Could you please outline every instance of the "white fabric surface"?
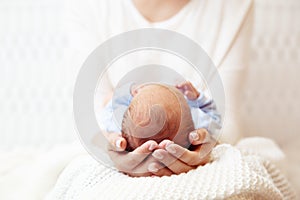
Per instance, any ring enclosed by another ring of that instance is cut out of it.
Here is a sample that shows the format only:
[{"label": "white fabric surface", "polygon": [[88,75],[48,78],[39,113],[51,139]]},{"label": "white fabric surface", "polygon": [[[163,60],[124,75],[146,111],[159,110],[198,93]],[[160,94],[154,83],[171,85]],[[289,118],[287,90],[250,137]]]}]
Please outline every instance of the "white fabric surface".
[{"label": "white fabric surface", "polygon": [[[242,197],[249,198],[254,196],[257,197],[270,197],[272,199],[294,199],[293,193],[286,180],[276,167],[266,159],[270,153],[273,153],[272,158],[278,163],[283,161],[283,154],[279,148],[270,140],[258,138],[254,138],[241,141],[237,148],[224,144],[216,148],[213,153],[213,162],[190,172],[176,176],[159,178],[157,177],[153,178],[149,177],[143,178],[131,178],[110,168],[108,168],[98,163],[84,151],[79,143],[68,145],[59,146],[49,151],[37,152],[29,149],[10,153],[1,152],[0,157],[1,168],[0,169],[0,200],[16,200],[20,199],[27,200],[43,199],[48,193],[47,200],[53,199],[57,200],[64,199],[68,200],[73,199],[92,199],[95,197],[102,199],[105,197],[119,197],[123,198],[130,197],[134,198],[139,196],[145,198],[155,195],[164,199],[178,196],[183,198],[188,196],[195,199],[202,197],[210,199],[213,197]],[[248,144],[253,142],[261,146],[268,146],[268,149],[252,149],[252,146]],[[158,187],[166,189],[166,192],[161,191]],[[148,187],[148,190],[142,190],[141,186],[145,189]],[[149,196],[144,195],[149,192]],[[168,184],[171,186],[167,189]],[[183,191],[180,190],[181,186]]]},{"label": "white fabric surface", "polygon": [[10,152],[4,151],[0,151],[0,200],[17,200],[21,199],[26,200],[41,200],[45,195],[55,184],[59,175],[72,159],[82,154],[87,155],[80,143],[76,143],[71,145],[59,145],[48,150],[39,151],[34,148],[24,148]]},{"label": "white fabric surface", "polygon": [[[112,168],[98,163],[89,156],[83,156],[73,160],[60,176],[52,192],[48,195],[47,200],[97,199],[182,199],[270,199],[274,200],[289,199],[295,199],[294,193],[286,179],[275,166],[261,157],[255,154],[243,153],[230,145],[223,144],[218,146],[213,150],[212,157],[212,162],[189,172],[169,177],[154,177],[132,178],[119,172]],[[279,152],[278,159],[282,156],[282,152],[274,146],[267,151]],[[262,145],[267,144],[266,140],[261,140],[256,138],[255,141]],[[246,146],[240,145],[245,150]],[[262,151],[262,154],[267,153]]]}]

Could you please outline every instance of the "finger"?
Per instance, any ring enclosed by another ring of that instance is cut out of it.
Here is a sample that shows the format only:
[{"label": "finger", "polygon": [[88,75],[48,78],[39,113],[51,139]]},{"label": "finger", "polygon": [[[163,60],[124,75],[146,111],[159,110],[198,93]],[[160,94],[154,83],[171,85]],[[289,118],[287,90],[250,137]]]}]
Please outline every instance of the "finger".
[{"label": "finger", "polygon": [[183,94],[184,94],[184,89],[177,89]]},{"label": "finger", "polygon": [[139,177],[152,176],[153,174],[152,172],[148,170],[149,164],[155,162],[156,162],[153,157],[151,159],[151,156],[148,156],[147,158],[140,163],[135,167],[129,170],[125,171],[125,173],[131,176],[135,177]]},{"label": "finger", "polygon": [[188,80],[187,82],[183,82],[183,83],[177,85],[176,87],[184,90],[189,90],[191,88],[191,84]]},{"label": "finger", "polygon": [[206,164],[208,161],[208,160],[212,147],[211,148],[212,144],[200,145],[193,151],[191,151],[176,144],[171,144],[166,147],[167,152],[168,152],[173,156],[177,158],[183,162],[190,166],[194,166]]},{"label": "finger", "polygon": [[191,144],[196,145],[207,143],[211,142],[213,139],[210,135],[206,129],[202,128],[191,132],[189,135],[189,139]]},{"label": "finger", "polygon": [[144,143],[140,146],[138,147],[133,151],[132,152],[132,153],[137,154],[147,154],[152,153],[153,150],[157,148],[158,148],[158,146],[157,142],[153,140],[150,140]]},{"label": "finger", "polygon": [[108,149],[108,150],[117,151],[124,151],[126,149],[127,143],[126,139],[122,137],[119,133],[109,133],[105,135],[109,142]]},{"label": "finger", "polygon": [[176,174],[180,174],[181,173],[186,172],[194,168],[193,166],[189,166],[188,164],[182,162],[175,157],[170,154],[165,150],[161,149],[157,149],[159,150],[155,150],[152,155],[154,157],[159,161],[162,163],[173,172]]},{"label": "finger", "polygon": [[183,87],[179,86],[176,86],[177,89],[183,94],[184,94],[184,90],[185,91]]},{"label": "finger", "polygon": [[192,92],[187,90],[184,92],[184,95],[189,99],[194,99],[194,96]]},{"label": "finger", "polygon": [[150,162],[145,162],[131,171],[126,173],[127,174],[130,176],[134,177],[138,177],[155,176],[161,177],[164,176],[170,176],[173,174],[174,174],[171,170],[164,166],[160,163],[159,162],[155,162],[149,163]]},{"label": "finger", "polygon": [[199,157],[202,163],[204,161],[202,160],[209,159],[210,159],[210,155],[212,151],[213,148],[215,147],[216,143],[214,142],[210,143],[206,143],[198,146],[195,151],[197,152],[198,150],[199,154]]},{"label": "finger", "polygon": [[161,149],[165,149],[166,145],[174,143],[173,141],[168,140],[164,140],[158,144],[158,147]]},{"label": "finger", "polygon": [[188,82],[186,86],[188,88],[186,89],[192,92],[197,94],[198,93],[199,93],[197,89],[195,88],[191,82]]},{"label": "finger", "polygon": [[132,177],[144,177],[151,176],[154,175],[150,172],[141,173],[135,172],[137,173],[133,172],[123,172],[126,174]]},{"label": "finger", "polygon": [[183,162],[187,164],[193,165],[197,165],[199,163],[198,160],[198,152],[190,151],[187,149],[175,144],[171,144],[166,147],[167,152],[171,153],[170,154],[178,159],[179,159]]},{"label": "finger", "polygon": [[188,80],[187,82],[185,82],[183,86],[185,89],[186,90],[190,90],[191,88],[191,84]]},{"label": "finger", "polygon": [[161,164],[157,162],[153,162],[148,165],[148,170],[153,173],[153,175],[161,177],[164,176],[170,176],[174,173],[171,170]]},{"label": "finger", "polygon": [[157,162],[152,156],[149,156],[146,160],[141,163],[136,167],[127,173],[128,175],[137,177],[154,175],[160,177],[165,175],[168,176],[169,176],[174,173],[173,172],[167,168],[161,163]]},{"label": "finger", "polygon": [[[153,149],[154,149],[159,145],[154,141],[151,140],[146,142],[133,151],[131,152],[121,152],[109,151],[109,154],[112,160],[114,161],[115,165],[119,170],[127,173],[130,172],[140,164],[148,155],[152,153]],[[146,171],[148,170],[144,170],[144,172]]]},{"label": "finger", "polygon": [[186,83],[179,83],[181,84],[177,84],[175,87],[179,89],[183,89],[183,88],[185,84]]},{"label": "finger", "polygon": [[186,87],[190,90],[194,90],[195,89],[193,85],[189,80],[186,84]]}]

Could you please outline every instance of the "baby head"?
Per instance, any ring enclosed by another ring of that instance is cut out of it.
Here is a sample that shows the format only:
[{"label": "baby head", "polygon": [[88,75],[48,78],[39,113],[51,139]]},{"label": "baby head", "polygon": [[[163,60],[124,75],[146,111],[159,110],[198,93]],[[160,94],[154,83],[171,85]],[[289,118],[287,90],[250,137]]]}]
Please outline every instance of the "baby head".
[{"label": "baby head", "polygon": [[127,150],[131,151],[133,150],[148,140],[153,140],[159,143],[165,139],[169,139],[186,148],[189,145],[188,134],[194,130],[194,126],[190,110],[186,100],[181,92],[176,88],[172,86],[161,84],[147,84],[143,86],[133,98],[127,110],[124,115],[122,123],[122,135],[127,141]]}]

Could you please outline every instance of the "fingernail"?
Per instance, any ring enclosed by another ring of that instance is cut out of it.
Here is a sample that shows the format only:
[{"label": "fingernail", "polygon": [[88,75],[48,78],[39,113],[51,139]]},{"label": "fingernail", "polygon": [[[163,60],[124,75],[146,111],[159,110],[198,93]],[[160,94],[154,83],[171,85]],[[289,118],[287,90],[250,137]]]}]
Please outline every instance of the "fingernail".
[{"label": "fingernail", "polygon": [[169,153],[174,154],[176,153],[176,151],[173,145],[169,144],[171,145],[168,145],[167,144],[166,149]]},{"label": "fingernail", "polygon": [[153,143],[151,145],[150,143],[149,150],[150,151],[151,151],[155,149],[157,145]]},{"label": "fingernail", "polygon": [[150,172],[158,172],[158,168],[156,167],[154,163],[150,163],[152,164],[149,164],[148,169]]},{"label": "fingernail", "polygon": [[121,149],[121,147],[122,139],[121,141],[120,139],[116,141],[116,147],[120,149]]},{"label": "fingernail", "polygon": [[197,141],[199,139],[199,135],[195,132],[192,132],[190,135],[190,136],[193,141]]},{"label": "fingernail", "polygon": [[159,152],[157,151],[155,151],[152,155],[156,158],[160,160],[163,159],[164,156]]}]

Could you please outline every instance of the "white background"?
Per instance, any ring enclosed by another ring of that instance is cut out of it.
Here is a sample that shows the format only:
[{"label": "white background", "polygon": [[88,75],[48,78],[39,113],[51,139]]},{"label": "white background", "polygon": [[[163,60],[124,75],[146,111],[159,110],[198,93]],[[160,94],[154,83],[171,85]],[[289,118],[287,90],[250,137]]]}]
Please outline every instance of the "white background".
[{"label": "white background", "polygon": [[[61,0],[0,0],[0,149],[7,150],[24,147],[47,148],[55,144],[72,142],[77,139],[72,113],[72,91],[78,69],[67,64],[68,39],[66,35],[65,24],[65,2]],[[243,135],[248,136],[259,135],[269,137],[275,140],[285,152],[287,156],[289,178],[300,192],[299,175],[300,159],[298,155],[300,143],[300,38],[300,0],[258,0],[256,4],[254,31],[252,42],[251,66],[248,74],[246,88],[242,91],[244,98],[244,106],[239,109],[243,115]]]}]

